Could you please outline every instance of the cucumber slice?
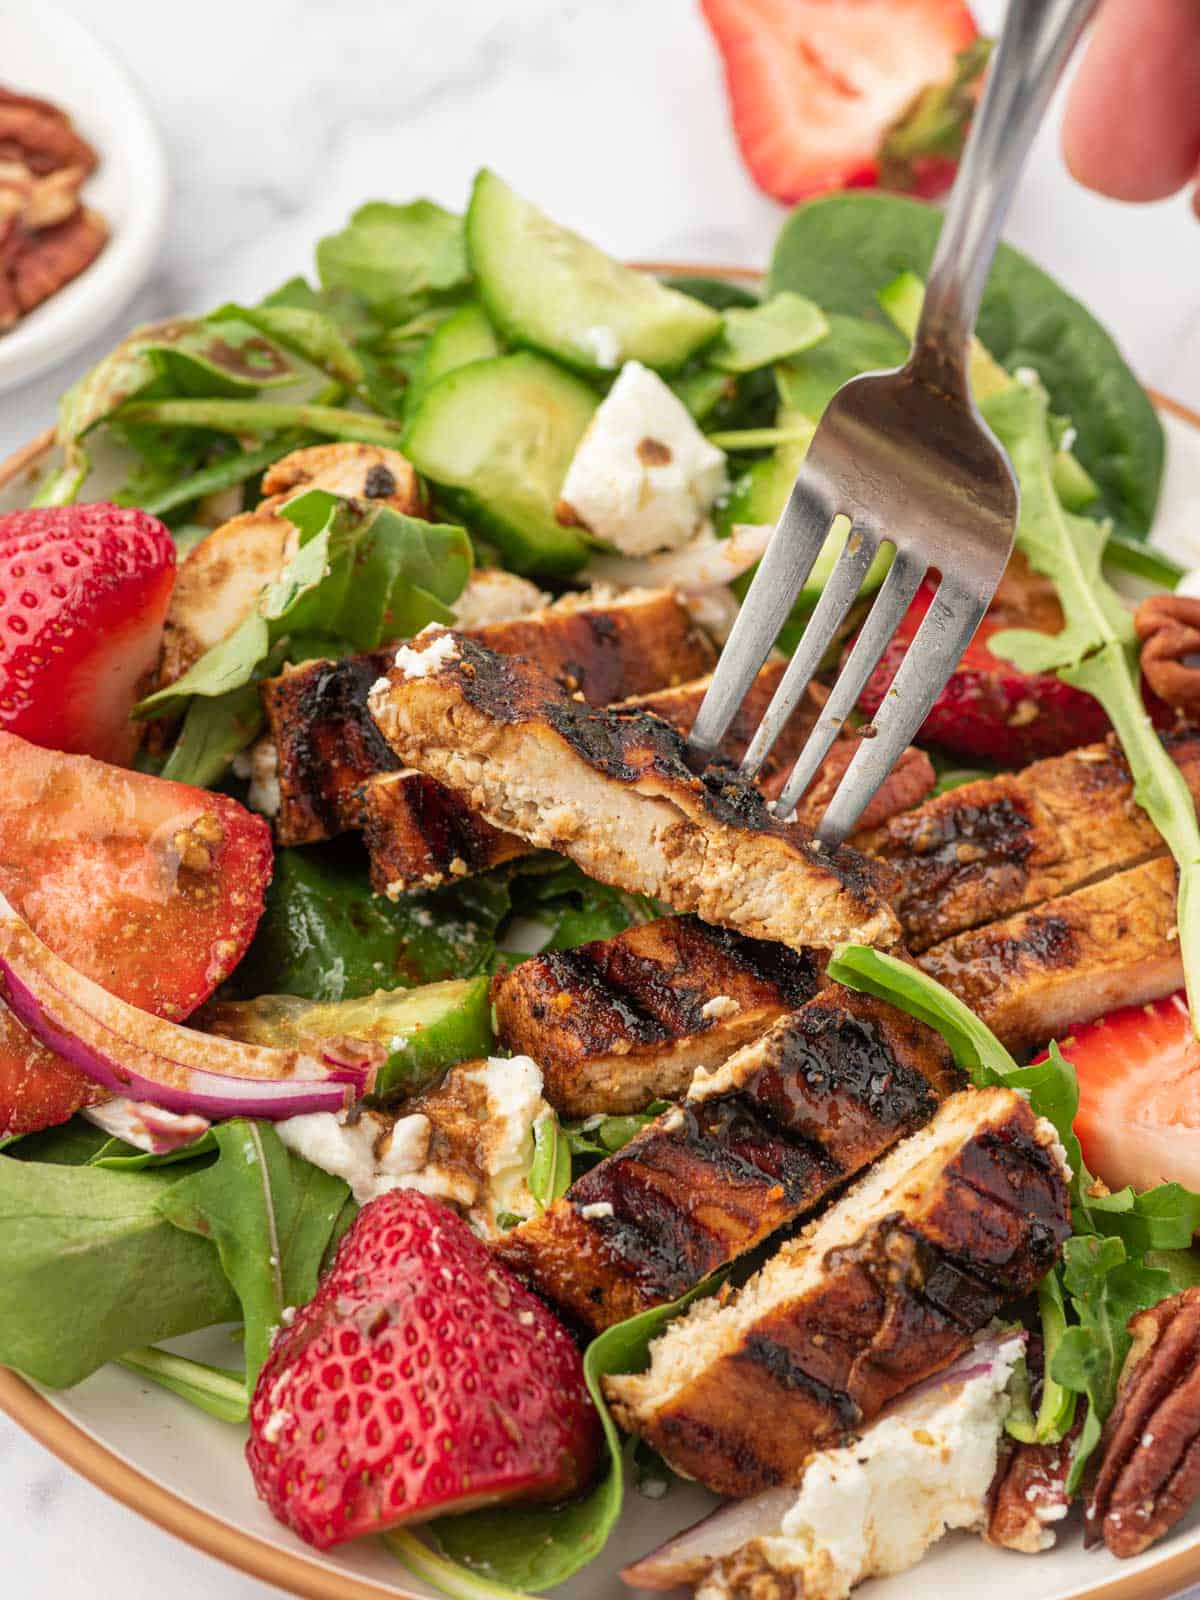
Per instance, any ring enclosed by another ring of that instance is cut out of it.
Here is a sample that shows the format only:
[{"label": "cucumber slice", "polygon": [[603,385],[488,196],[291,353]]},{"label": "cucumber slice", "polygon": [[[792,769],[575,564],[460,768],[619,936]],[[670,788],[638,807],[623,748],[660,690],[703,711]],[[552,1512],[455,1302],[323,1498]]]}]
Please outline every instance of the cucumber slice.
[{"label": "cucumber slice", "polygon": [[658,370],[674,370],[722,330],[722,316],[696,299],[665,286],[652,277],[620,264],[579,236],[552,221],[485,168],[477,175],[466,219],[467,250],[482,298],[495,325],[512,341],[542,350],[585,372],[610,371],[632,358]]},{"label": "cucumber slice", "polygon": [[306,1040],[354,1037],[385,1044],[391,1051],[376,1080],[375,1096],[416,1093],[454,1063],[487,1055],[493,1044],[488,978],[444,981],[409,990],[379,991],[370,996],[338,1002],[315,1002],[289,995],[264,995],[248,1001],[221,1002],[210,1010],[208,1022],[213,1031],[248,1043],[296,1049]]},{"label": "cucumber slice", "polygon": [[475,361],[497,357],[502,353],[500,343],[485,310],[477,304],[467,303],[440,324],[427,344],[421,371],[422,385],[430,385],[453,370]]},{"label": "cucumber slice", "polygon": [[420,399],[405,437],[404,450],[419,472],[459,500],[463,513],[487,534],[513,571],[566,576],[584,565],[591,548],[578,533],[555,522],[554,510],[570,461],[599,401],[588,386],[538,355],[520,352],[461,366],[432,385]]}]

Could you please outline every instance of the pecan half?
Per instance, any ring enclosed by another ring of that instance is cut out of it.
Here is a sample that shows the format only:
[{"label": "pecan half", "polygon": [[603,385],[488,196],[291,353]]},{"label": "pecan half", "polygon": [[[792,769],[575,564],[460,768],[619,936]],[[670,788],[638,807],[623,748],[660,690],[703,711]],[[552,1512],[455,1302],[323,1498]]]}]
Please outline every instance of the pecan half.
[{"label": "pecan half", "polygon": [[36,176],[42,176],[68,166],[81,166],[90,173],[97,164],[97,154],[91,145],[79,135],[66,115],[43,103],[31,102],[26,97],[12,96],[0,100],[0,159],[23,162]]},{"label": "pecan half", "polygon": [[1185,713],[1200,713],[1200,599],[1171,594],[1152,595],[1140,604],[1134,618],[1135,628],[1142,642],[1141,667],[1150,687],[1169,706]]},{"label": "pecan half", "polygon": [[1085,1508],[1085,1539],[1093,1545],[1103,1540],[1112,1554],[1124,1558],[1140,1553],[1172,1527],[1200,1493],[1200,1288],[1191,1288],[1132,1318],[1128,1326],[1134,1340],[1122,1371],[1117,1401],[1105,1426],[1098,1451],[1099,1465]]},{"label": "pecan half", "polygon": [[97,213],[83,207],[62,223],[27,235],[9,266],[9,278],[20,311],[25,314],[54,294],[81,273],[99,253],[107,239],[107,225]]},{"label": "pecan half", "polygon": [[1079,1406],[1073,1426],[1060,1442],[1049,1444],[1005,1442],[988,1496],[988,1521],[983,1535],[988,1543],[1023,1553],[1039,1553],[1053,1547],[1057,1539],[1052,1526],[1066,1516],[1071,1502],[1066,1485],[1075,1443],[1082,1424],[1083,1406]]}]

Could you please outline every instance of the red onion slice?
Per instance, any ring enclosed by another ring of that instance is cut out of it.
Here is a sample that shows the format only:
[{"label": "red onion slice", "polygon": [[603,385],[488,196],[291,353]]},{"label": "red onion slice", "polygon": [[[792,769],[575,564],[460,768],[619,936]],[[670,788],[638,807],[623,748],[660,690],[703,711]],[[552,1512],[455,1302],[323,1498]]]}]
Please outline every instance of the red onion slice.
[{"label": "red onion slice", "polygon": [[319,1053],[254,1046],[190,1030],[129,1005],[70,967],[46,946],[0,894],[0,997],[32,1034],[94,1080],[131,1100],[146,1101],[171,1112],[195,1113],[213,1120],[241,1115],[275,1120],[322,1110],[339,1110],[367,1091],[384,1052],[361,1040],[321,1040]]}]

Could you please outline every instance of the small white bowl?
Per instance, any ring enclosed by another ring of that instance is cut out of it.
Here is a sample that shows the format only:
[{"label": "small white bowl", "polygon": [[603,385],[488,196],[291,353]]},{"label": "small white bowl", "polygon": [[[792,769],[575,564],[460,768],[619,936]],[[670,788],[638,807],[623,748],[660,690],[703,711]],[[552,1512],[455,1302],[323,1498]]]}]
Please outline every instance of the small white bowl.
[{"label": "small white bowl", "polygon": [[161,246],[166,221],[168,174],[162,139],[140,93],[118,62],[80,23],[44,0],[35,5],[0,0],[0,83],[48,99],[66,111],[100,155],[100,166],[85,185],[84,202],[104,215],[111,235],[99,257],[76,279],[0,337],[0,391],[11,388],[65,358],[122,311],[149,274]]}]

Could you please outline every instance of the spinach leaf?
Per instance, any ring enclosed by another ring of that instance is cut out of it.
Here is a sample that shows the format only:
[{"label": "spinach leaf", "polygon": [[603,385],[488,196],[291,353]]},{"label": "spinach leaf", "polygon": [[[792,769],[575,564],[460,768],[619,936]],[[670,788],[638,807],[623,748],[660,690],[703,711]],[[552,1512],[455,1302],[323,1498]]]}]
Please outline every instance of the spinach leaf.
[{"label": "spinach leaf", "polygon": [[13,1159],[6,1153],[0,1167],[0,1362],[55,1388],[77,1383],[108,1361],[132,1349],[238,1317],[238,1302],[211,1241],[173,1228],[158,1204],[192,1170],[188,1164],[133,1173]]},{"label": "spinach leaf", "polygon": [[734,308],[725,313],[722,333],[704,353],[708,363],[722,372],[737,374],[746,373],[795,355],[818,343],[828,333],[828,325],[819,307],[804,297],[785,290],[751,309]]},{"label": "spinach leaf", "polygon": [[828,335],[810,349],[781,364],[778,370],[779,395],[785,410],[799,413],[814,424],[819,420],[832,397],[845,382],[863,372],[896,366],[905,360],[908,349],[906,341],[890,324],[867,320],[861,316],[826,312]]},{"label": "spinach leaf", "polygon": [[365,376],[362,362],[331,318],[315,306],[267,304],[252,308],[230,304],[213,313],[209,320],[213,322],[240,321],[257,328],[285,350],[295,353],[349,391],[361,392]]},{"label": "spinach leaf", "polygon": [[252,672],[252,682],[216,696],[198,695],[190,701],[178,736],[161,770],[164,778],[205,788],[217,783],[237,755],[255,739],[264,722],[264,715],[257,685],[261,674]]},{"label": "spinach leaf", "polygon": [[[165,517],[196,500],[245,482],[261,473],[283,455],[309,441],[309,436],[299,434],[291,438],[280,438],[268,445],[248,450],[228,450],[217,458],[187,475],[173,474],[169,480],[156,488],[130,485],[118,495],[118,503],[138,505],[155,516]],[[185,553],[179,547],[179,530],[175,529],[177,553]],[[202,537],[211,530],[204,528]]]},{"label": "spinach leaf", "polygon": [[442,299],[465,287],[470,279],[461,219],[428,200],[420,199],[403,206],[373,201],[358,208],[345,229],[320,241],[316,253],[319,276],[325,290],[351,290],[375,315],[390,323],[400,322],[436,299]]},{"label": "spinach leaf", "polygon": [[394,903],[372,894],[364,857],[351,839],[318,846],[277,850],[274,873],[255,939],[234,977],[233,988],[244,997],[279,991],[313,1000],[335,1001],[368,995],[379,989],[407,988],[451,977],[467,977],[490,969],[496,954],[495,933],[509,909],[509,892],[503,875],[483,875],[433,892],[409,894]]},{"label": "spinach leaf", "polygon": [[612,888],[588,877],[573,863],[549,856],[537,856],[521,863],[510,882],[514,916],[528,919],[533,925],[535,950],[559,950],[614,936],[629,926],[653,920],[662,912],[651,899]]},{"label": "spinach leaf", "polygon": [[[982,305],[977,333],[991,352],[1009,371],[1034,366],[1051,395],[1054,411],[1068,415],[1078,432],[1074,452],[1101,489],[1099,508],[1144,537],[1152,522],[1164,467],[1163,431],[1150,401],[1108,334],[1088,311],[1024,256],[1003,243],[998,250]],[[768,277],[768,293],[789,289],[814,300],[827,312],[879,320],[877,295],[905,270],[926,277],[941,220],[940,212],[926,204],[894,195],[856,193],[815,200],[799,207],[781,229]]]},{"label": "spinach leaf", "polygon": [[271,1123],[237,1118],[213,1129],[219,1160],[175,1183],[158,1198],[158,1210],[175,1227],[213,1242],[225,1273],[240,1301],[245,1328],[246,1390],[250,1393],[268,1353],[272,1334],[281,1323],[285,1307],[305,1304],[315,1293],[320,1266],[334,1226],[349,1194],[348,1185],[286,1149]]},{"label": "spinach leaf", "polygon": [[750,308],[759,304],[759,297],[753,290],[742,284],[724,278],[710,277],[698,274],[664,275],[661,280],[666,286],[688,295],[715,310],[723,312],[732,308]]},{"label": "spinach leaf", "polygon": [[669,1109],[669,1102],[655,1099],[641,1112],[618,1115],[595,1114],[583,1119],[565,1124],[565,1131],[572,1157],[585,1167],[622,1148],[660,1114]]},{"label": "spinach leaf", "polygon": [[[585,1380],[602,1420],[610,1469],[600,1483],[582,1499],[557,1508],[502,1506],[439,1519],[430,1526],[444,1554],[491,1584],[509,1585],[519,1591],[538,1593],[564,1581],[600,1554],[619,1518],[624,1496],[624,1471],[620,1436],[605,1403],[600,1381],[608,1375],[642,1370],[647,1364],[649,1345],[667,1324],[695,1300],[715,1292],[720,1278],[709,1280],[670,1305],[653,1308],[606,1330],[588,1346],[584,1359]],[[416,1571],[425,1548],[403,1531],[385,1536],[393,1550]],[[430,1565],[425,1573],[449,1593],[471,1594],[469,1587],[446,1588],[457,1576],[442,1569],[440,1578]]]}]

